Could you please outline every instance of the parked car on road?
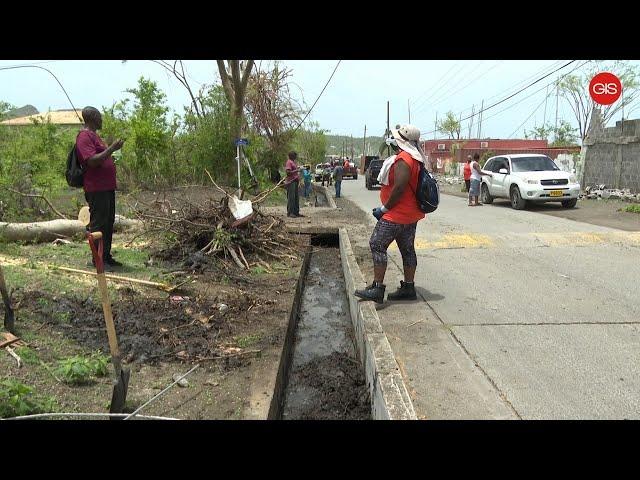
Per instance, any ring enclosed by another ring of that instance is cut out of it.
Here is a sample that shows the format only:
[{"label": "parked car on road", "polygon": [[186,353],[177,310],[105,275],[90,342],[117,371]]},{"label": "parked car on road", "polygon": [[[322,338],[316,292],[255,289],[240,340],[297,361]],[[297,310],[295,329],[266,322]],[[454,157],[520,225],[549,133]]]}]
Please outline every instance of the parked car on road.
[{"label": "parked car on road", "polygon": [[314,173],[314,180],[317,182],[321,182],[325,166],[325,164],[324,163],[320,163],[316,165]]},{"label": "parked car on road", "polygon": [[528,202],[560,202],[564,208],[573,208],[576,204],[580,190],[580,186],[575,175],[561,170],[550,157],[540,154],[512,154],[492,157],[488,159],[482,170],[492,171],[493,177],[483,176],[481,186],[481,202],[489,204],[496,198],[502,198],[509,199],[513,208],[519,210],[524,209]]},{"label": "parked car on road", "polygon": [[365,172],[365,184],[367,189],[370,190],[374,187],[373,186],[378,184],[377,178],[382,166],[383,162],[382,160],[371,160]]}]

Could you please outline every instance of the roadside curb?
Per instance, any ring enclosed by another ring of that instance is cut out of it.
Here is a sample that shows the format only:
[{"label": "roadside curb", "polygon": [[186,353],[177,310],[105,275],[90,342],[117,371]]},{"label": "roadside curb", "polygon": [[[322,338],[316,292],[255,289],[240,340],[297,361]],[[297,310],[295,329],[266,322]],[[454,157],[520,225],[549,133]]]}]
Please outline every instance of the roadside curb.
[{"label": "roadside curb", "polygon": [[377,420],[417,420],[416,414],[398,365],[388,340],[383,330],[378,316],[374,306],[371,302],[360,302],[353,293],[356,288],[362,288],[366,286],[364,279],[355,257],[348,234],[345,228],[339,228],[339,235],[340,250],[347,294],[359,358],[364,367],[366,380],[370,393],[372,408],[372,419]]},{"label": "roadside curb", "polygon": [[321,192],[326,197],[329,207],[334,209],[337,208],[334,197],[332,195],[327,187],[313,183],[312,184],[312,188],[317,191]]}]

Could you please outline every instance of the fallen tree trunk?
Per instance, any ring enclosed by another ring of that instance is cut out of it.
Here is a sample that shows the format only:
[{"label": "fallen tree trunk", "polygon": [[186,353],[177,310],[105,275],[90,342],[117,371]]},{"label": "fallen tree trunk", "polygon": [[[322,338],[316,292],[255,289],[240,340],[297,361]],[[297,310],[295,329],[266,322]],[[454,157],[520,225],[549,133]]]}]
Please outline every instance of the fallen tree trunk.
[{"label": "fallen tree trunk", "polygon": [[[0,222],[0,240],[9,241],[46,242],[65,237],[71,237],[76,234],[85,232],[86,230],[84,223],[78,220],[68,220],[58,219],[49,221],[26,223],[14,223]],[[142,222],[116,215],[114,227],[116,231],[132,228],[136,228],[142,226]]]}]

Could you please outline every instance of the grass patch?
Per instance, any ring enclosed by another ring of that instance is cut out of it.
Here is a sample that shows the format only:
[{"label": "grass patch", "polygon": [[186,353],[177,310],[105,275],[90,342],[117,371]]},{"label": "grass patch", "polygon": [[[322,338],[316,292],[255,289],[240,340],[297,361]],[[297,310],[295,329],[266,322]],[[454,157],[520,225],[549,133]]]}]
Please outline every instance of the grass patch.
[{"label": "grass patch", "polygon": [[253,335],[249,335],[238,337],[237,339],[237,343],[240,348],[246,348],[250,346],[254,345],[260,341],[261,337],[260,335],[256,334],[251,334]]},{"label": "grass patch", "polygon": [[619,211],[623,211],[631,213],[639,213],[640,215],[640,204],[632,204],[634,205],[629,205],[622,209],[619,209]]},{"label": "grass patch", "polygon": [[24,346],[25,347],[17,347],[15,351],[21,358],[23,362],[27,365],[39,365],[40,359],[36,351],[28,347]]}]

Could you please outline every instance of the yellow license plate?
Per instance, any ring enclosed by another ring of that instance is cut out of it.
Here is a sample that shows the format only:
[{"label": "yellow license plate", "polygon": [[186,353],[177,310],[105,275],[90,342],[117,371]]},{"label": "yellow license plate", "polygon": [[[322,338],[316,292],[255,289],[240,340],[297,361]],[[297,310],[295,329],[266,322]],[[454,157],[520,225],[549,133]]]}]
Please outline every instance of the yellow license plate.
[{"label": "yellow license plate", "polygon": [[563,191],[561,190],[553,190],[548,194],[552,197],[559,197],[563,196]]}]

